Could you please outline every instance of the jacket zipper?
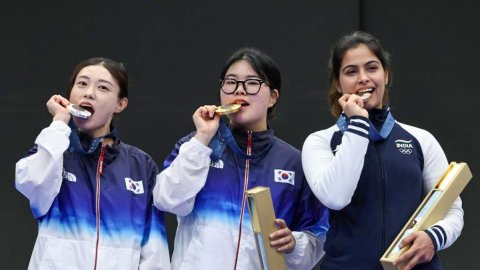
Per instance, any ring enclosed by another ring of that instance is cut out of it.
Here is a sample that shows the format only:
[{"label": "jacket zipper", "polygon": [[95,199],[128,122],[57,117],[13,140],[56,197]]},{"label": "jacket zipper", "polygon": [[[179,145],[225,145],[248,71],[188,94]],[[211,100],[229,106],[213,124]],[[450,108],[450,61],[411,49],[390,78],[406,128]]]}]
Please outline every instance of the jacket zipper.
[{"label": "jacket zipper", "polygon": [[245,166],[244,182],[243,189],[242,198],[241,209],[239,225],[239,232],[238,236],[236,253],[234,266],[234,270],[236,270],[238,261],[240,245],[242,230],[242,224],[245,208],[247,192],[249,179],[249,172],[250,156],[251,156],[252,152],[252,131],[248,131],[247,148],[247,156],[249,156],[249,158],[246,159]]},{"label": "jacket zipper", "polygon": [[381,174],[380,185],[380,194],[381,198],[380,202],[381,208],[381,251],[382,253],[386,248],[386,202],[385,185],[386,179],[383,161],[381,153],[378,145],[376,144],[375,143],[375,147],[379,164],[380,174]]},{"label": "jacket zipper", "polygon": [[100,229],[100,178],[102,174],[103,170],[103,165],[104,157],[105,153],[106,143],[102,141],[102,144],[96,172],[96,196],[95,200],[96,220],[96,238],[95,251],[94,266],[94,270],[98,269],[97,268],[98,254],[99,247]]}]

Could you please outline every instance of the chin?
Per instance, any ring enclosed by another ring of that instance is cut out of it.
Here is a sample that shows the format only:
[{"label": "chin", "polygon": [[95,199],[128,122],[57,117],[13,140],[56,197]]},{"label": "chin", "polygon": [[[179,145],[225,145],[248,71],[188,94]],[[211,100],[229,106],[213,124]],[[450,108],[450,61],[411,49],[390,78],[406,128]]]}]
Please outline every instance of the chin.
[{"label": "chin", "polygon": [[86,120],[77,118],[76,117],[72,117],[73,119],[74,124],[78,127],[83,127],[88,125],[88,122],[87,121],[91,119]]},{"label": "chin", "polygon": [[88,121],[76,120],[78,121],[74,121],[74,122],[78,129],[82,131],[83,132],[87,133],[95,129],[93,123],[89,121],[87,122]]}]

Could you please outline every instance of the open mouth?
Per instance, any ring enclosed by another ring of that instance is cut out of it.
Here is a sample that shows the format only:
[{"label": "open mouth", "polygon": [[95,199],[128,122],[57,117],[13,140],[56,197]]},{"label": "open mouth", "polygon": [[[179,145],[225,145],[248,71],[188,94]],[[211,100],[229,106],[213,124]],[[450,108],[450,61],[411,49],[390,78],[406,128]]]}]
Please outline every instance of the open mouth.
[{"label": "open mouth", "polygon": [[93,115],[95,111],[91,105],[87,104],[80,104],[79,106],[84,109],[91,113],[91,115]]},{"label": "open mouth", "polygon": [[235,102],[234,103],[234,104],[238,104],[242,106],[247,106],[250,104],[248,102],[244,101],[237,101]]}]

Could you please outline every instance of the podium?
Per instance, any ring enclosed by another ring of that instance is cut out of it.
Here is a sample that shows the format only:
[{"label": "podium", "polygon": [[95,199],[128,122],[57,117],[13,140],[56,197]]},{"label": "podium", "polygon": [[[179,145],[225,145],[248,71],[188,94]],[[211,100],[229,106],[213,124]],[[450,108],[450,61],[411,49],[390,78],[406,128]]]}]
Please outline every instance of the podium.
[{"label": "podium", "polygon": [[286,270],[285,260],[282,254],[270,246],[270,242],[269,235],[277,229],[275,222],[275,215],[270,190],[268,187],[256,187],[251,189],[247,190],[247,200],[251,218],[252,225],[262,270]]},{"label": "podium", "polygon": [[443,175],[432,189],[427,195],[406,224],[380,259],[381,264],[385,270],[398,270],[402,265],[394,266],[393,261],[409,249],[409,245],[401,249],[399,247],[402,240],[414,232],[424,230],[428,228],[443,218],[446,214],[455,200],[466,186],[472,177],[471,171],[466,163],[458,163],[452,162]]}]

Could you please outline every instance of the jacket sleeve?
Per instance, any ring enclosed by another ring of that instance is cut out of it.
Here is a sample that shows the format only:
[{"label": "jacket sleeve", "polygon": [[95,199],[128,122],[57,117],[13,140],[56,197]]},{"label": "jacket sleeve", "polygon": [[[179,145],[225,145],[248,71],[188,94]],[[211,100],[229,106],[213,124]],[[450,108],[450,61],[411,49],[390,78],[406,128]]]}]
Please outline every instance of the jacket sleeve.
[{"label": "jacket sleeve", "polygon": [[53,121],[50,126],[42,130],[35,141],[36,148],[36,152],[28,156],[23,158],[16,163],[15,185],[18,190],[29,199],[32,211],[35,218],[39,218],[47,213],[59,191],[62,183],[63,161],[63,154],[69,146],[69,137],[71,130],[66,124],[60,121]]},{"label": "jacket sleeve", "polygon": [[[446,248],[453,244],[460,235],[464,225],[462,203],[462,202],[459,196],[454,202],[444,218],[426,230],[427,233],[431,238],[436,250],[441,250]],[[437,140],[429,133],[425,131],[425,136],[422,136],[419,141],[422,145],[422,149],[424,157],[424,167],[423,171],[424,187],[425,193],[428,193],[434,186],[446,170],[449,164],[443,150]]]},{"label": "jacket sleeve", "polygon": [[[153,196],[150,192],[151,197],[148,202],[143,240],[142,239],[139,270],[171,270],[169,250],[164,217],[164,213],[153,206]],[[158,174],[158,168],[152,159],[148,157],[145,163],[150,165],[147,169],[150,173],[149,180],[150,186],[149,190],[151,190],[155,184],[156,178]]]},{"label": "jacket sleeve", "polygon": [[296,214],[291,226],[293,236],[295,237],[296,243],[295,249],[290,253],[285,255],[286,263],[289,269],[312,269],[320,260],[324,254],[324,250],[323,249],[326,238],[326,234],[329,228],[329,224],[328,221],[329,217],[327,208],[321,204],[319,200],[313,195],[306,181],[299,202],[296,207]]},{"label": "jacket sleeve", "polygon": [[[335,156],[332,152],[330,144],[331,138],[335,130],[332,128],[314,133],[307,137],[302,150],[302,163],[306,178],[315,196],[327,207],[331,209],[338,210],[342,209],[349,204],[357,186],[363,168],[365,156],[369,142],[368,136],[369,128],[368,118],[358,117],[351,117],[349,125],[342,138],[342,142],[335,151]],[[348,168],[344,167],[347,163]]]},{"label": "jacket sleeve", "polygon": [[145,228],[145,232],[141,250],[140,259],[139,270],[170,270],[170,258],[165,226],[163,212],[157,209],[152,204],[149,213],[150,219]]},{"label": "jacket sleeve", "polygon": [[325,239],[323,239],[313,235],[308,232],[303,232],[293,231],[292,233],[296,241],[296,245],[294,251],[288,254],[285,254],[285,261],[288,269],[293,270],[313,269],[323,256],[325,252],[323,250]]},{"label": "jacket sleeve", "polygon": [[153,196],[155,206],[161,210],[170,212],[180,216],[186,216],[193,210],[196,194],[205,186],[210,164],[210,155],[212,151],[210,148],[204,145],[194,138],[184,143],[179,142],[164,163],[164,169],[157,177]]}]

